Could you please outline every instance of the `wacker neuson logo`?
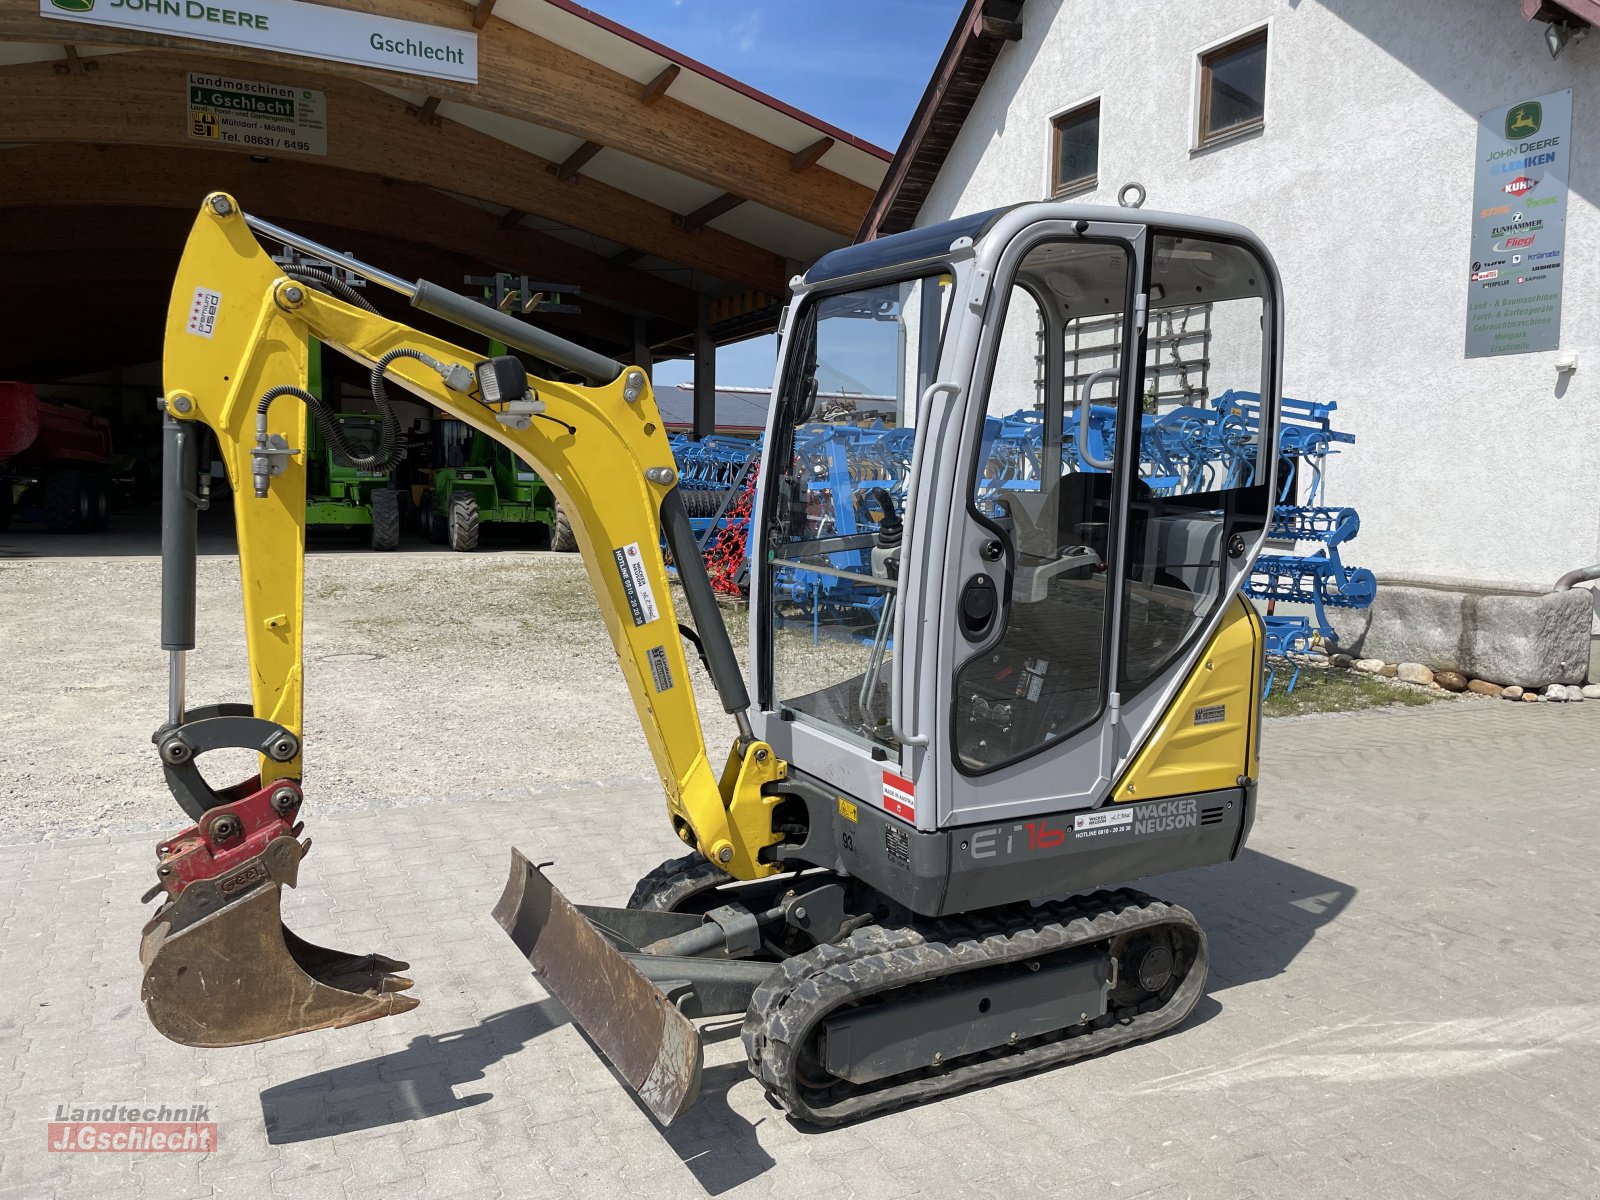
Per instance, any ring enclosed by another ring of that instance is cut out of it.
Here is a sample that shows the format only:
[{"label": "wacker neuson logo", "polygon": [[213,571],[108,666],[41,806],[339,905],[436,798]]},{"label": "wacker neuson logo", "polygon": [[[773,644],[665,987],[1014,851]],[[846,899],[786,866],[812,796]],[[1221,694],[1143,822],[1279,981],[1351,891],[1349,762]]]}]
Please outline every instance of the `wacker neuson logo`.
[{"label": "wacker neuson logo", "polygon": [[469,83],[477,83],[477,32],[445,28],[298,0],[132,0],[39,0],[39,12],[45,17],[244,46]]}]

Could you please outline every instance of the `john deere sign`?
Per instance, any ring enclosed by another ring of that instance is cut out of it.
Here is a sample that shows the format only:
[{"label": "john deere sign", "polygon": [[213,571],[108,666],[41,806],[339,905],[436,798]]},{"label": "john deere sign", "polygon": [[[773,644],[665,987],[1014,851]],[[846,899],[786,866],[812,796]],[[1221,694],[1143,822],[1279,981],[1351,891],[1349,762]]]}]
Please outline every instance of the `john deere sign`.
[{"label": "john deere sign", "polygon": [[1559,347],[1563,290],[1567,185],[1570,167],[1572,94],[1570,90],[1519,101],[1484,113],[1479,118],[1469,261],[1466,357],[1473,358],[1552,350]]},{"label": "john deere sign", "polygon": [[42,17],[216,42],[470,83],[477,82],[477,41],[475,32],[439,27],[291,0],[38,0]]}]

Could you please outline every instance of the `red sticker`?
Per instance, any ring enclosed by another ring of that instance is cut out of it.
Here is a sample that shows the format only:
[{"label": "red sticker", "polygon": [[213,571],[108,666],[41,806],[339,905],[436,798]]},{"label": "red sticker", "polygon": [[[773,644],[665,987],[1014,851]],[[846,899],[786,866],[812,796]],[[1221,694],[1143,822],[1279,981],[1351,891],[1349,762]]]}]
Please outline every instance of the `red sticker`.
[{"label": "red sticker", "polygon": [[910,781],[890,771],[884,771],[882,777],[884,806],[887,811],[908,821],[914,822],[916,818],[914,784]]}]

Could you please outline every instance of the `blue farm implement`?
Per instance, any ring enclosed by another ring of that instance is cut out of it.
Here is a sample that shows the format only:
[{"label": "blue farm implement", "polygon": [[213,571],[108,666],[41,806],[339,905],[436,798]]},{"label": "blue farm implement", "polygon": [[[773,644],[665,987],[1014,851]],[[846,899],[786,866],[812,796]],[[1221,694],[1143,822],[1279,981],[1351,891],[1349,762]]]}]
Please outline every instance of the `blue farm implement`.
[{"label": "blue farm implement", "polygon": [[[1244,591],[1267,604],[1268,655],[1276,660],[1311,650],[1315,640],[1336,640],[1326,609],[1370,606],[1377,586],[1371,571],[1342,564],[1339,549],[1360,531],[1355,509],[1320,506],[1328,459],[1355,439],[1331,424],[1336,405],[1285,398],[1282,403],[1278,443],[1282,482],[1271,532],[1276,540],[1317,544],[1312,553],[1261,556]],[[811,536],[818,539],[876,532],[889,507],[901,507],[913,450],[914,431],[877,422],[860,425],[821,423],[796,428],[793,454],[805,467]],[[1143,415],[1140,440],[1140,480],[1153,497],[1182,496],[1247,485],[1256,471],[1261,403],[1257,393],[1229,390],[1204,403]],[[735,591],[747,577],[746,546],[753,467],[760,457],[760,442],[720,436],[695,442],[679,434],[672,441],[697,535],[725,592]],[[871,577],[870,547],[833,551],[814,564],[785,566],[778,572],[778,592],[799,617],[820,626],[823,617],[879,627],[886,593]],[[986,420],[978,505],[998,515],[1008,493],[1036,490],[1047,468],[1046,428],[1039,413],[1019,412]],[[1105,473],[1116,453],[1114,407],[1092,403],[1087,414],[1068,417],[1058,442],[1061,463],[1076,473]],[[1279,602],[1307,605],[1313,617],[1277,615],[1270,610]]]}]

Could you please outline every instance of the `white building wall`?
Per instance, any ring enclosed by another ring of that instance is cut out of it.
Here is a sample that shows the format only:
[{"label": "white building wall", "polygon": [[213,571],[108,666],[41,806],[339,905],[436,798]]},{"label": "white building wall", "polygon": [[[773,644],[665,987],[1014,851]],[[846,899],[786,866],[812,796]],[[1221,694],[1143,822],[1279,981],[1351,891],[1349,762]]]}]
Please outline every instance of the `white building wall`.
[{"label": "white building wall", "polygon": [[[1134,179],[1149,189],[1148,207],[1230,218],[1255,230],[1272,249],[1284,277],[1287,311],[1285,394],[1339,405],[1337,421],[1358,443],[1331,463],[1325,502],[1358,506],[1364,529],[1346,557],[1387,577],[1542,585],[1600,555],[1600,334],[1595,327],[1600,268],[1600,32],[1550,60],[1541,24],[1526,24],[1509,0],[1027,0],[1023,39],[1003,50],[919,217],[919,224],[1048,195],[1050,115],[1098,94],[1101,99],[1100,187],[1082,200],[1113,205],[1120,185]],[[1562,385],[1553,352],[1467,360],[1464,345],[1478,112],[1569,87],[1575,92],[1561,348],[1579,354],[1579,370]],[[1196,51],[1264,22],[1270,22],[1265,129],[1245,140],[1195,152]]]}]

